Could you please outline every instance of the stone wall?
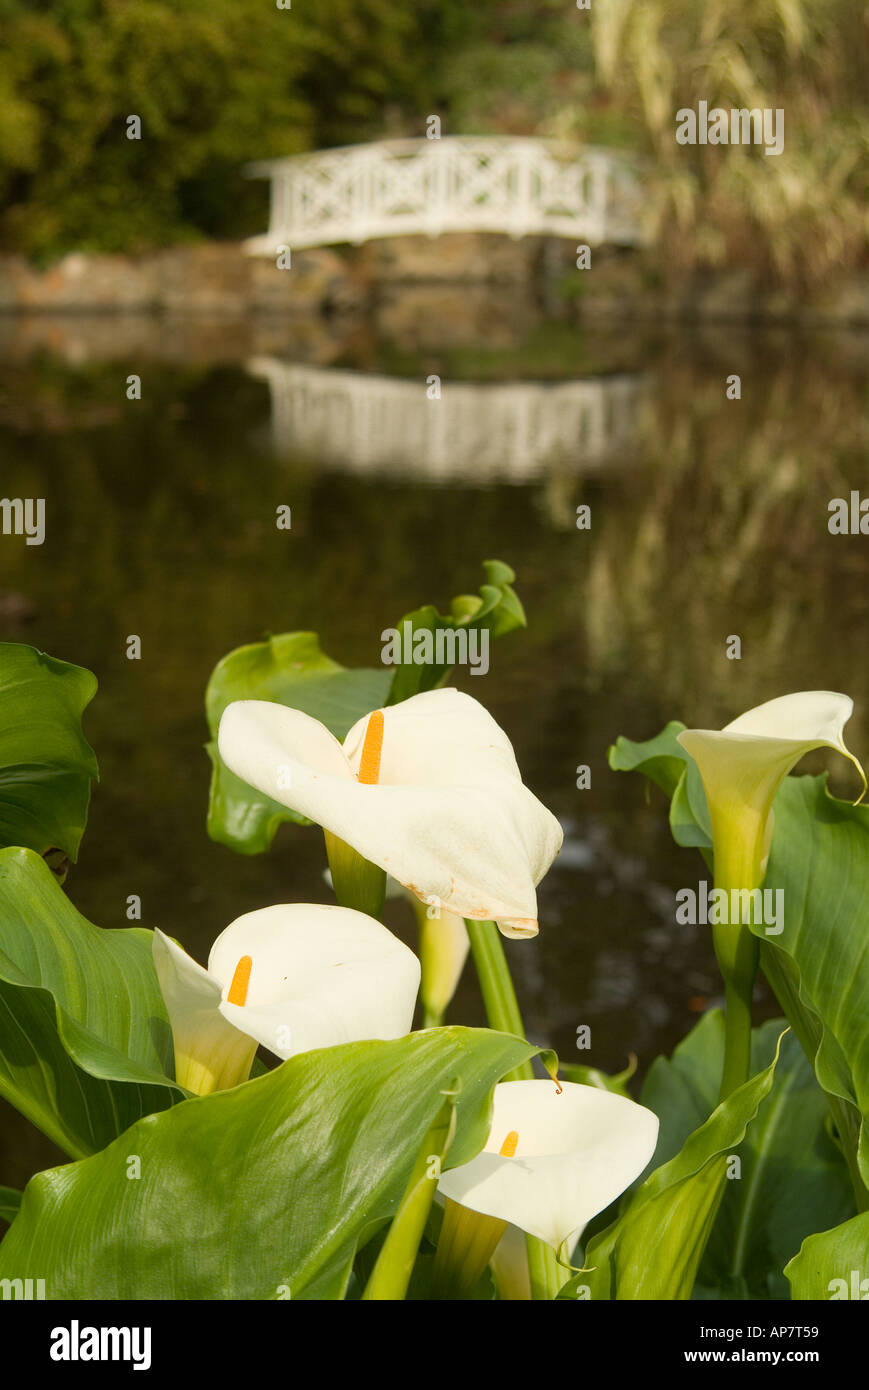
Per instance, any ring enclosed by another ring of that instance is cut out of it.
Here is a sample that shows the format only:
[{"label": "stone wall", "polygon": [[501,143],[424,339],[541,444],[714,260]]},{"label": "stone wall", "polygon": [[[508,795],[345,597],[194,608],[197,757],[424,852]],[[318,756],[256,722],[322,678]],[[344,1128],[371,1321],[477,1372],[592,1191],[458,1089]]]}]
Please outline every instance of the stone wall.
[{"label": "stone wall", "polygon": [[649,252],[610,253],[592,254],[592,268],[581,272],[571,269],[562,280],[562,293],[569,299],[573,316],[579,321],[616,324],[623,321],[795,324],[806,327],[869,327],[869,273],[854,272],[831,277],[824,287],[807,296],[758,282],[748,270],[736,267],[712,271],[687,273],[674,277],[662,276],[653,256]]},{"label": "stone wall", "polygon": [[421,235],[396,237],[367,243],[358,254],[365,277],[375,282],[402,283],[525,283],[536,274],[541,254],[542,238],[513,239],[508,236],[485,233],[451,233],[438,237]]},{"label": "stone wall", "polygon": [[37,269],[18,257],[0,257],[0,311],[64,313],[87,312],[186,314],[229,317],[255,313],[285,313],[340,310],[356,306],[367,294],[352,266],[334,251],[323,249],[294,253],[290,270],[278,270],[272,261],[246,256],[239,244],[215,243],[169,249],[138,257],[73,253],[47,269]]},{"label": "stone wall", "polygon": [[748,272],[740,269],[684,276],[672,283],[663,283],[658,264],[648,253],[594,249],[591,269],[576,271],[570,243],[531,237],[520,241],[489,234],[449,234],[440,238],[402,237],[339,250],[327,248],[294,252],[290,270],[279,270],[271,260],[246,256],[240,244],[215,243],[172,248],[137,257],[75,253],[41,270],[16,257],[0,257],[0,314],[150,314],[192,319],[337,318],[363,313],[391,299],[394,312],[404,315],[396,298],[412,296],[409,286],[441,288],[444,298],[442,319],[471,289],[507,306],[520,300],[536,301],[546,313],[586,322],[645,320],[799,323],[810,325],[869,327],[869,273],[846,275],[807,299],[775,289],[760,290]]}]

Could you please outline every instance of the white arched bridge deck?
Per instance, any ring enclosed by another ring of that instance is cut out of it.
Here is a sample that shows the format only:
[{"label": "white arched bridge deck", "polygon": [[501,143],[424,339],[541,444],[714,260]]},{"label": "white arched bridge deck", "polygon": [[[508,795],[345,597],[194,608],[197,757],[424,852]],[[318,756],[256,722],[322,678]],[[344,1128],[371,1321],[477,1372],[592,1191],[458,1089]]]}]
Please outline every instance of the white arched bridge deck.
[{"label": "white arched bridge deck", "polygon": [[246,173],[272,181],[269,232],[245,243],[249,254],[274,255],[280,246],[299,249],[410,234],[438,235],[449,232],[497,232],[517,238],[532,235],[566,237],[584,243],[634,245],[642,242],[640,186],[628,160],[619,154],[593,147],[571,148],[533,137],[485,136],[455,136],[436,139],[409,139],[362,144],[252,164]]}]

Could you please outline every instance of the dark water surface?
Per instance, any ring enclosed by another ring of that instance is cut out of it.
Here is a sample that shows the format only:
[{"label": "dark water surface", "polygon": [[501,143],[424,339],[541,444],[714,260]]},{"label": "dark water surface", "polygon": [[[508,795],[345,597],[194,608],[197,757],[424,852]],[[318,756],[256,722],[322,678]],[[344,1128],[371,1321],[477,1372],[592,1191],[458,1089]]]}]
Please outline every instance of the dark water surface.
[{"label": "dark water surface", "polygon": [[[77,908],[102,927],[124,927],[127,895],[141,895],[144,926],[163,928],[204,960],[213,937],[238,914],[278,901],[328,901],[320,832],[284,827],[270,855],[244,860],[205,837],[209,772],[202,696],[211,668],[228,649],[272,631],[318,629],[326,652],[346,664],[377,664],[380,632],[412,607],[478,588],[481,559],[497,556],[514,566],[530,629],[493,645],[490,674],[456,681],[487,704],[512,739],[526,781],[565,824],[566,848],[539,890],[541,931],[535,942],[507,944],[530,1037],[573,1059],[617,1070],[634,1051],[642,1068],[685,1033],[719,988],[708,932],[674,924],[674,891],[700,877],[701,860],[671,845],[663,800],[607,766],[606,749],[619,733],[645,739],[672,717],[715,728],[763,699],[801,688],[843,689],[857,702],[847,739],[857,755],[869,756],[869,538],[829,535],[828,501],[869,485],[866,475],[868,343],[858,336],[671,331],[585,332],[494,309],[481,296],[451,314],[386,304],[377,320],[342,332],[330,325],[248,326],[113,320],[7,320],[0,327],[0,495],[46,498],[47,534],[43,547],[0,536],[0,630],[5,640],[25,641],[95,671],[101,688],[84,722],[102,769],[81,854],[65,885]],[[4,1105],[0,1117],[0,1182],[19,1184],[59,1154]],[[483,1016],[470,966],[450,1017],[481,1024]],[[395,902],[389,924],[413,940],[410,909]],[[125,400],[126,376],[142,375],[143,400]],[[289,535],[273,525],[278,504],[293,508]],[[725,377],[742,375],[742,400],[726,400]],[[592,1051],[576,1053],[576,1028],[591,1026]],[[426,377],[442,376],[442,400],[426,400]],[[142,661],[126,660],[126,637],[142,637]],[[575,789],[576,765],[591,766],[591,790]],[[849,792],[848,770],[831,762],[836,790]],[[591,506],[591,530],[576,530],[577,505]],[[729,635],[742,637],[742,660],[725,659]],[[758,1018],[773,1007],[759,988]]]}]

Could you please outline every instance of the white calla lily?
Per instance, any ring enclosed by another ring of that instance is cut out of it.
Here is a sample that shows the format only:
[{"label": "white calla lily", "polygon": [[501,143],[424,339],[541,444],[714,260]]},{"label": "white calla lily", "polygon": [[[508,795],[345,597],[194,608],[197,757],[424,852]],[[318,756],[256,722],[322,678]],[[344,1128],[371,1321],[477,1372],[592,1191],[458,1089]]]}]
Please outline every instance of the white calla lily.
[{"label": "white calla lily", "polygon": [[696,761],[706,793],[712,827],[716,866],[716,883],[725,888],[754,888],[763,881],[772,835],[772,803],[783,780],[806,752],[824,747],[838,751],[856,766],[866,791],[866,777],[858,760],[847,750],[842,731],[854,708],[851,698],[829,690],[794,693],[775,698],[743,714],[721,730],[687,729],[678,735],[678,741]]},{"label": "white calla lily", "polygon": [[273,906],[243,915],[226,928],[212,945],[206,970],[159,930],[155,932],[153,951],[156,971],[173,1030],[178,1082],[199,1094],[237,1084],[247,1076],[258,1043],[283,1059],[313,1049],[366,1039],[394,1039],[410,1031],[421,971],[416,956],[381,924],[359,912],[335,906],[298,904]]},{"label": "white calla lily", "polygon": [[221,759],[240,779],[313,821],[420,897],[466,919],[495,919],[504,935],[520,938],[538,933],[535,889],[562,845],[560,824],[523,783],[509,739],[488,712],[474,698],[453,689],[437,689],[367,715],[352,727],[342,745],[321,723],[298,710],[265,701],[241,701],[228,705],[219,724],[218,742]]},{"label": "white calla lily", "polygon": [[[567,1254],[587,1223],[623,1192],[648,1164],[657,1144],[658,1118],[649,1110],[624,1097],[593,1087],[564,1082],[560,1090],[550,1081],[522,1080],[502,1083],[495,1087],[491,1130],[484,1150],[468,1163],[441,1174],[438,1190],[447,1200],[443,1234],[446,1261],[456,1263],[472,1249],[472,1277],[484,1267],[509,1224]],[[463,1221],[451,1203],[477,1214],[481,1221]]]},{"label": "white calla lily", "polygon": [[832,748],[856,765],[866,792],[866,777],[860,764],[844,745],[843,729],[854,708],[850,697],[826,690],[795,693],[773,699],[741,715],[721,730],[684,729],[677,737],[697,765],[706,794],[712,832],[715,888],[728,904],[728,912],[713,925],[713,942],[725,985],[725,1051],[720,1096],[723,1100],[750,1075],[752,994],[759,957],[759,943],[749,926],[758,920],[752,901],[765,877],[774,828],[773,802],[783,781],[803,755],[814,749]]}]

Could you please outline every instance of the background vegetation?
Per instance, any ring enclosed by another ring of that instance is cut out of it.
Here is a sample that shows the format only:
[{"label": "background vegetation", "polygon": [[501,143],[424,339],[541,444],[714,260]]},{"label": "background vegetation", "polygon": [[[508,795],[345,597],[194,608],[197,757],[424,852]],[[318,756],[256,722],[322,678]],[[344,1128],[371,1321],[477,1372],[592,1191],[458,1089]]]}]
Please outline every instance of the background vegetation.
[{"label": "background vegetation", "polygon": [[[446,132],[503,131],[588,140],[629,148],[647,162],[650,220],[670,266],[744,264],[796,285],[819,280],[835,265],[857,266],[865,255],[869,124],[865,75],[869,67],[869,6],[862,0],[607,0],[583,11],[563,0],[417,0],[296,0],[289,11],[266,0],[0,0],[0,247],[47,259],[73,248],[128,251],[202,236],[235,237],[257,230],[262,220],[263,188],[242,179],[244,161],[391,134],[422,134],[426,114],[440,113]],[[675,111],[702,99],[711,105],[781,107],[785,110],[785,153],[769,159],[756,147],[682,147],[675,143]],[[126,117],[140,115],[145,138],[126,139]]]}]

